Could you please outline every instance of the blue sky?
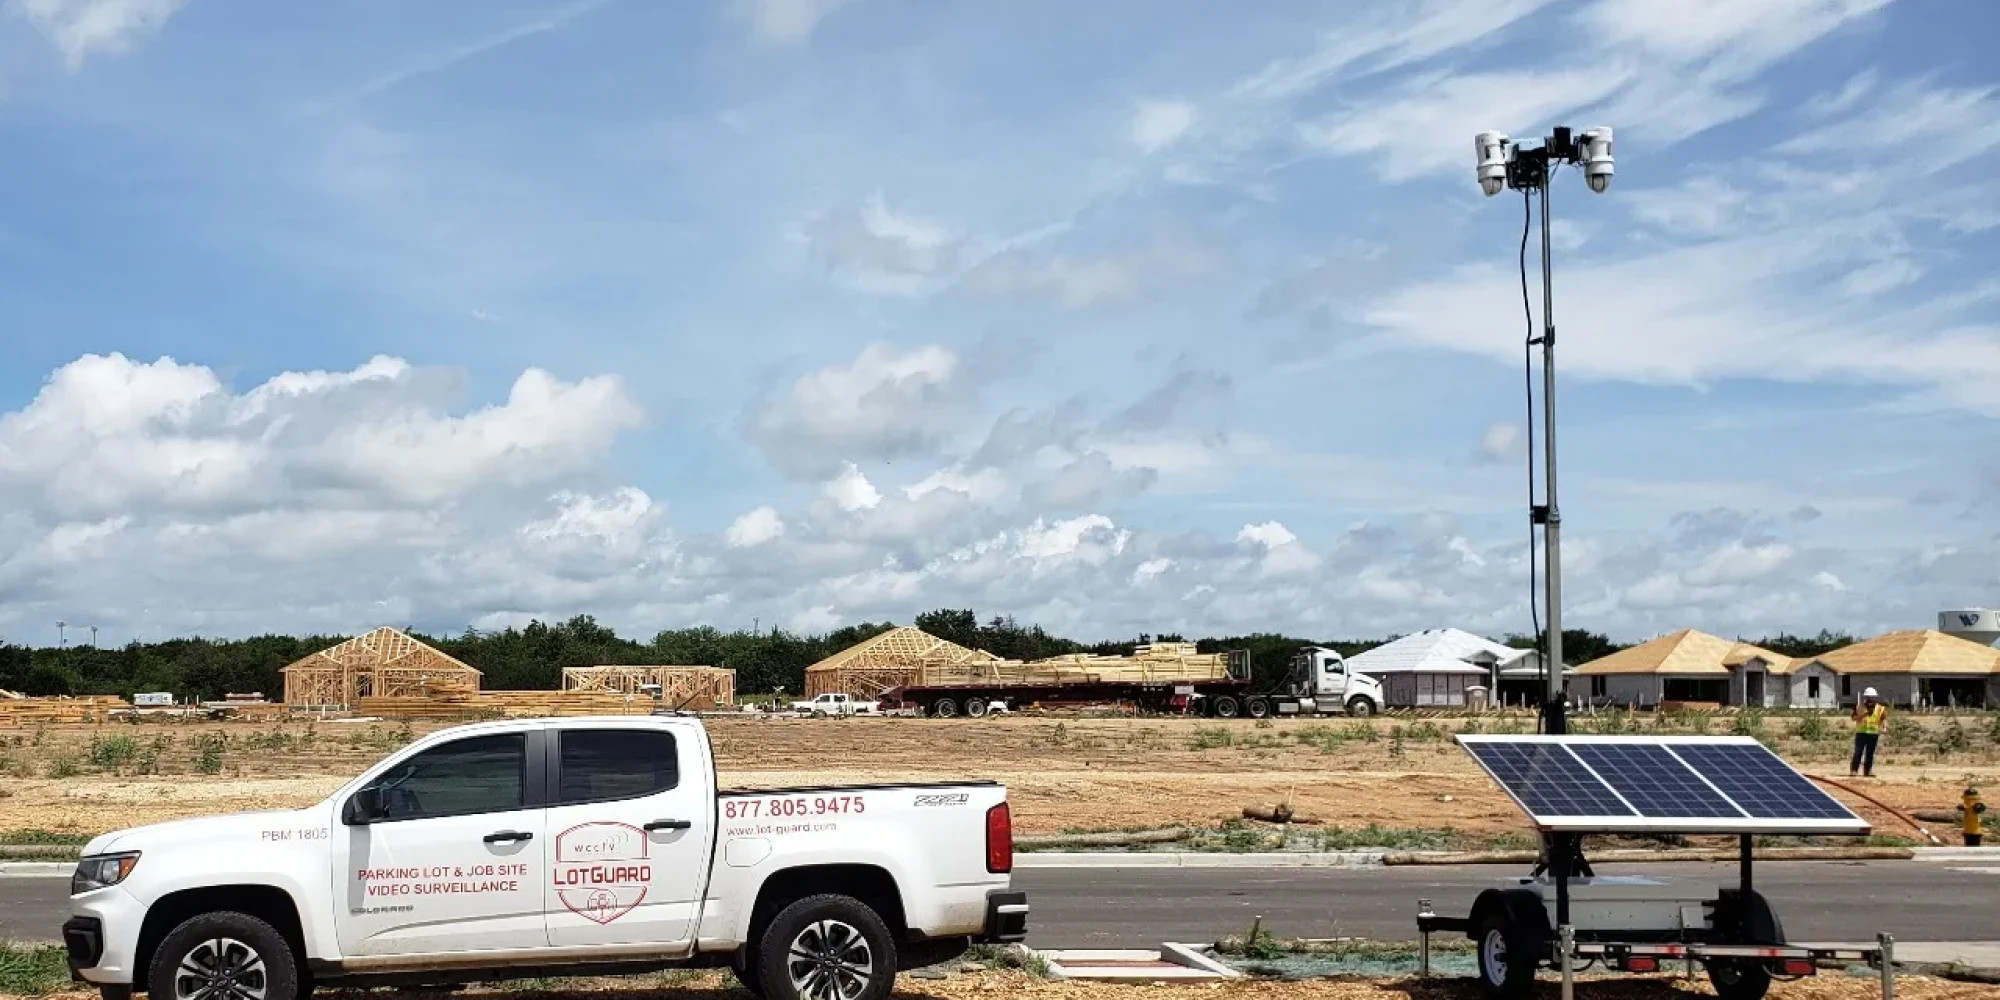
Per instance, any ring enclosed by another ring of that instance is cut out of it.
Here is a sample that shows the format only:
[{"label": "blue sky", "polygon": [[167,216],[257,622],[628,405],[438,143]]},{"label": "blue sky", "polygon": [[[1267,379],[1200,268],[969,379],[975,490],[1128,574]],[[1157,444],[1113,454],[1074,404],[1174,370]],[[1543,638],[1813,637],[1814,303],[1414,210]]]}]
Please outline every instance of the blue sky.
[{"label": "blue sky", "polygon": [[809,0],[256,4],[229,0],[16,0],[0,19],[0,142],[8,151],[0,265],[0,633],[39,642],[57,619],[101,625],[105,639],[406,624],[453,631],[587,611],[633,635],[690,623],[818,628],[949,605],[1013,614],[1091,639],[1169,630],[1374,635],[1449,624],[1495,634],[1527,628],[1517,194],[1482,199],[1472,178],[1472,134],[1491,127],[1531,142],[1556,124],[1616,126],[1617,182],[1601,197],[1565,173],[1554,188],[1568,621],[1630,639],[1687,626],[1725,633],[1928,626],[1940,608],[2000,602],[2000,286],[1990,265],[2000,221],[2000,97],[1982,43],[2000,34],[2000,11],[1937,0],[1446,0],[1385,4],[963,3]]}]

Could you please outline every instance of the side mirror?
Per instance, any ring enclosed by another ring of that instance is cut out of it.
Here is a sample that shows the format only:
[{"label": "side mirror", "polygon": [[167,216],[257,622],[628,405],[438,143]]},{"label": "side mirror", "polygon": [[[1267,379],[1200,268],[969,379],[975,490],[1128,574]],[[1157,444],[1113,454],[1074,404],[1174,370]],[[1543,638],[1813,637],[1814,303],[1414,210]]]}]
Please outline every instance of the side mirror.
[{"label": "side mirror", "polygon": [[380,787],[370,786],[357,791],[347,802],[343,816],[344,821],[350,825],[366,825],[387,816]]}]

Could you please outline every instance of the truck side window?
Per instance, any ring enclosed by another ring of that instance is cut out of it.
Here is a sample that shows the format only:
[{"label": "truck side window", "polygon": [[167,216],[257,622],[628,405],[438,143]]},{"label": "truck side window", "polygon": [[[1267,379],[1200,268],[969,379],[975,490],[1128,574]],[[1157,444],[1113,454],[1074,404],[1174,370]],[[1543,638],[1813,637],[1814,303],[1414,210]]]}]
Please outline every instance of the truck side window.
[{"label": "truck side window", "polygon": [[516,733],[471,737],[436,746],[398,764],[371,784],[382,792],[386,820],[391,821],[519,810],[524,803],[525,734]]},{"label": "truck side window", "polygon": [[673,734],[652,730],[580,729],[560,732],[560,780],[557,804],[572,804],[642,797],[671,789],[678,785],[678,754]]}]

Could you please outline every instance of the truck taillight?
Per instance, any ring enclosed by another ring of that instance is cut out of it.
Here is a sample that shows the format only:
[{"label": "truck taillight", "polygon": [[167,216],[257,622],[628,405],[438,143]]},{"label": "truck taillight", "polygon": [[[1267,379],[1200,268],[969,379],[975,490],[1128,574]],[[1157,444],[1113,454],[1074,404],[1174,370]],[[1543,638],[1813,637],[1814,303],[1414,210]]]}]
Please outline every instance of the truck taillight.
[{"label": "truck taillight", "polygon": [[986,862],[989,873],[1011,873],[1013,860],[1013,841],[1010,809],[1007,803],[1003,802],[990,808],[986,814]]}]

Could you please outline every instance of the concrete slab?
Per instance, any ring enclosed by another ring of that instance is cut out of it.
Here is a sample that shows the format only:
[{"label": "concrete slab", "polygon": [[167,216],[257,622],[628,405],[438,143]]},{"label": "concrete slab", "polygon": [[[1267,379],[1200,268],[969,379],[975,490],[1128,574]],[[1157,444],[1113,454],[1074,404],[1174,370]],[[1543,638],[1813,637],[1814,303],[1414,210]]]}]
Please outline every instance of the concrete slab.
[{"label": "concrete slab", "polygon": [[1121,982],[1198,981],[1214,982],[1237,977],[1235,971],[1207,959],[1186,945],[1168,944],[1157,950],[1115,949],[1080,950],[1046,950],[1038,952],[1055,978]]}]

